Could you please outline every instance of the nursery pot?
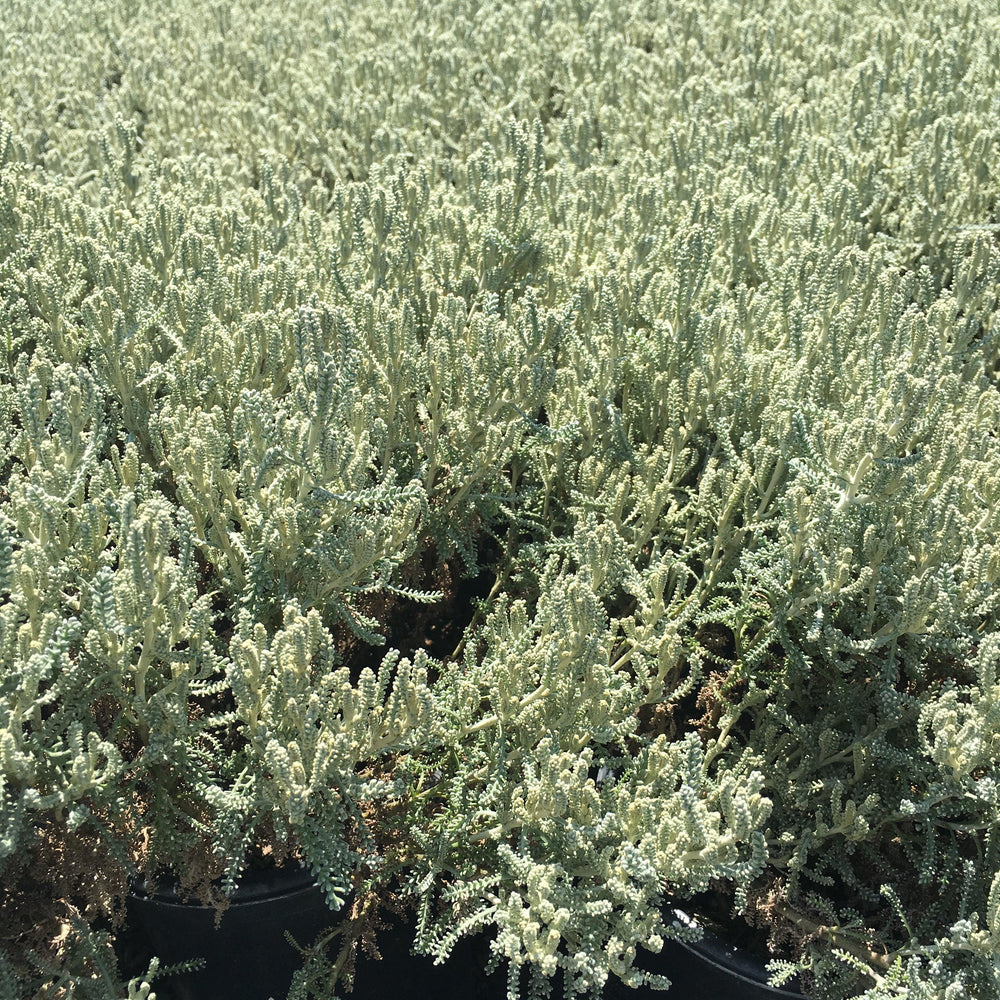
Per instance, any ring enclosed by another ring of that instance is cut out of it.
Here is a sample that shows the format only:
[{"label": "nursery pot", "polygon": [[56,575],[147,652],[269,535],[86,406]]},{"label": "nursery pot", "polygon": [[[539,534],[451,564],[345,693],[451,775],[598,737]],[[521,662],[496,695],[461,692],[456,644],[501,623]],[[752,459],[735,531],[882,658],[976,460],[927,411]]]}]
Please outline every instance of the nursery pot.
[{"label": "nursery pot", "polygon": [[506,967],[487,975],[486,966],[490,957],[489,941],[482,935],[461,938],[455,945],[447,960],[438,966],[430,956],[413,953],[414,928],[410,922],[387,917],[388,926],[379,931],[377,939],[381,959],[376,960],[360,956],[357,964],[353,992],[342,994],[350,1000],[470,1000],[507,1000],[507,980]]},{"label": "nursery pot", "polygon": [[203,966],[193,971],[164,977],[156,982],[157,994],[172,1000],[221,1000],[235,996],[245,1000],[284,1000],[294,973],[301,965],[301,956],[286,938],[286,931],[303,947],[312,943],[320,933],[337,920],[309,871],[298,867],[246,872],[217,925],[215,908],[181,900],[174,885],[157,886],[152,892],[137,888],[128,900],[129,923],[145,940],[151,952],[160,958],[161,967],[193,959],[203,959]]},{"label": "nursery pot", "polygon": [[[507,994],[506,968],[486,977],[484,967],[490,955],[489,943],[483,935],[460,939],[449,959],[442,966],[434,966],[428,957],[411,955],[413,928],[401,925],[378,937],[383,960],[359,963],[352,1000],[417,1000],[463,998],[478,1000],[503,1000]],[[767,986],[768,974],[763,961],[739,950],[703,927],[703,938],[692,944],[668,940],[658,955],[645,954],[640,966],[668,977],[673,985],[666,993],[646,988],[634,990],[612,977],[605,986],[602,1000],[803,1000],[803,995],[794,984],[778,989]],[[696,921],[679,909],[673,910],[673,919],[687,926],[697,926]],[[559,977],[553,980],[552,998],[562,995]]]},{"label": "nursery pot", "polygon": [[[284,937],[287,930],[300,945],[307,945],[336,920],[308,871],[299,868],[247,872],[216,928],[214,908],[182,901],[173,886],[157,887],[155,892],[136,891],[129,899],[130,923],[165,966],[195,958],[204,959],[204,965],[195,971],[162,978],[155,986],[162,1000],[270,1000],[283,1000],[302,958]],[[481,936],[460,939],[448,961],[436,967],[430,958],[412,954],[412,927],[395,922],[377,936],[382,960],[359,960],[353,996],[356,1000],[424,1000],[428,997],[468,996],[483,1000],[501,1000],[506,994],[506,976],[502,971],[486,976],[484,967],[489,954],[488,942]],[[604,1000],[720,1000],[801,1000],[803,995],[794,984],[779,988],[768,987],[764,962],[742,951],[703,927],[703,938],[693,943],[668,940],[658,955],[645,955],[640,966],[668,977],[673,985],[668,993],[629,989],[613,978],[605,987]],[[698,923],[681,909],[673,909],[674,920],[689,927]]]},{"label": "nursery pot", "polygon": [[[504,1000],[507,994],[505,968],[487,977],[483,969],[490,955],[489,941],[481,935],[460,940],[446,963],[435,967],[429,958],[410,954],[413,932],[410,926],[398,925],[378,937],[383,960],[359,963],[352,1000],[419,1000],[467,997],[476,1000]],[[666,993],[646,988],[634,990],[612,977],[605,986],[602,1000],[803,1000],[803,995],[794,983],[779,989],[767,985],[768,974],[764,962],[732,946],[704,927],[702,939],[690,944],[668,940],[658,955],[645,954],[640,966],[668,977],[673,985]],[[674,909],[672,918],[686,926],[697,926],[697,922],[682,910]],[[552,998],[562,995],[558,978],[553,981]]]},{"label": "nursery pot", "polygon": [[[693,943],[671,940],[666,941],[661,952],[642,962],[642,967],[666,976],[673,984],[667,993],[647,991],[646,996],[683,1000],[778,1000],[804,997],[794,980],[780,989],[767,985],[768,974],[764,961],[735,947],[702,926],[702,937]],[[639,994],[618,983],[614,992],[606,995],[608,1000],[635,1000]],[[689,927],[700,926],[695,919],[679,908],[674,908],[672,915],[676,923]]]}]

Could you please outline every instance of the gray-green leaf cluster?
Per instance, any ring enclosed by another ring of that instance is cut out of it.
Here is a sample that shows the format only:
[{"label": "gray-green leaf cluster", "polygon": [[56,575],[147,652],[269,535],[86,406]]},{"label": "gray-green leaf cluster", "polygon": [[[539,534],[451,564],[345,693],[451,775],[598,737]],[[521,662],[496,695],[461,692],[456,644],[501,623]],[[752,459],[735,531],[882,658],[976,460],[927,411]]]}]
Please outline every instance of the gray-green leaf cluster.
[{"label": "gray-green leaf cluster", "polygon": [[685,931],[668,918],[670,901],[720,896],[771,936],[776,982],[798,972],[812,996],[968,1000],[1000,997],[1000,540],[1000,172],[1000,17],[989,3],[648,0],[369,0],[354,4],[229,0],[0,0],[0,992],[150,997],[158,970],[116,971],[107,934],[132,877],[177,873],[184,891],[214,900],[266,856],[307,862],[329,899],[339,954],[313,953],[292,994],[330,996],[381,906],[410,909],[417,949],[445,961],[460,937],[485,932],[516,996],[599,994],[609,981],[665,989],[647,959]]}]

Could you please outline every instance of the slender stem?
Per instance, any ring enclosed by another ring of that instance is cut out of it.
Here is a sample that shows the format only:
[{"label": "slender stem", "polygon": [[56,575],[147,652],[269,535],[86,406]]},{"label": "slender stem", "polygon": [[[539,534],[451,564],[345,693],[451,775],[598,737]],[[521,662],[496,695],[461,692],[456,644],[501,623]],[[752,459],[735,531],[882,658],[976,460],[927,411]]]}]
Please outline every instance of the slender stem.
[{"label": "slender stem", "polygon": [[[880,954],[856,940],[844,934],[841,929],[816,923],[786,904],[779,904],[775,907],[780,914],[806,933],[829,941],[832,945],[857,958],[868,965],[873,965],[882,970],[888,970],[892,964],[892,957],[888,954]],[[878,984],[883,986],[884,978],[870,968],[866,973]]]},{"label": "slender stem", "polygon": [[501,591],[509,572],[509,566],[506,562],[495,580],[494,584],[486,598],[485,602],[477,608],[470,623],[463,632],[462,636],[450,657],[451,662],[457,661],[464,649],[468,637],[478,624],[482,614],[482,609]]},{"label": "slender stem", "polygon": [[[463,727],[460,734],[462,738],[497,725],[502,721],[498,715],[492,715],[484,718],[474,725]],[[517,708],[524,708],[549,695],[550,691],[549,686],[541,686],[534,691],[522,698],[517,704]]]}]

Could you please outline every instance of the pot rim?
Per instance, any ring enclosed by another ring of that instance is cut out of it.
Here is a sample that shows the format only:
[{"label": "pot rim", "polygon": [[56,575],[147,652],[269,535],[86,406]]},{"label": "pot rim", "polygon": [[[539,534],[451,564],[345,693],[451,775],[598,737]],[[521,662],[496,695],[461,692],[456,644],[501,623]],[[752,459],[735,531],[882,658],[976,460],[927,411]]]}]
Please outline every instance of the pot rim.
[{"label": "pot rim", "polygon": [[[227,898],[230,906],[253,904],[308,891],[317,886],[316,880],[309,867],[299,864],[265,869],[248,869],[241,874],[236,888]],[[138,900],[182,908],[214,908],[209,904],[205,904],[195,899],[182,899],[179,890],[179,881],[175,875],[168,874],[154,881],[155,888],[151,891],[149,887],[152,880],[140,878],[131,886],[130,895]]]},{"label": "pot rim", "polygon": [[802,1000],[804,994],[797,989],[793,990],[768,985],[766,969],[763,962],[731,945],[698,922],[697,919],[678,907],[673,907],[674,922],[688,928],[699,928],[702,933],[701,939],[693,942],[678,939],[674,941],[700,960],[711,965],[728,976],[768,992],[772,997]]}]

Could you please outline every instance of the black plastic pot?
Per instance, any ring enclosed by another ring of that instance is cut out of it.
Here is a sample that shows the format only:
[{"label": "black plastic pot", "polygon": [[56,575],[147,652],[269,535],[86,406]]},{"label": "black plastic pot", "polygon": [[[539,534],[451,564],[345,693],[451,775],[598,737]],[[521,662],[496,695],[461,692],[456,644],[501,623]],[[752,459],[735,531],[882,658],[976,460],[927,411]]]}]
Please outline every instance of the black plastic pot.
[{"label": "black plastic pot", "polygon": [[[780,1000],[804,997],[795,981],[779,989],[767,985],[768,973],[763,961],[736,948],[703,927],[702,936],[697,942],[666,941],[660,954],[650,956],[640,963],[643,968],[664,975],[671,980],[672,986],[668,992],[632,991],[619,984],[606,992],[606,1000],[651,1000],[655,998],[675,1000]],[[673,908],[673,915],[676,922],[689,927],[697,926],[697,921],[680,908]]]},{"label": "black plastic pot", "polygon": [[[467,997],[476,1000],[505,1000],[507,971],[503,968],[488,978],[482,971],[489,957],[489,943],[484,937],[461,940],[444,966],[433,966],[428,958],[408,954],[413,938],[412,928],[399,926],[386,936],[378,936],[383,960],[359,963],[357,978],[351,1000],[448,1000]],[[763,962],[733,947],[703,928],[703,938],[692,944],[668,941],[658,955],[644,955],[641,967],[668,977],[672,984],[670,991],[632,990],[614,978],[606,985],[603,1000],[802,1000],[803,994],[793,985],[778,990],[767,985],[768,973]],[[675,920],[690,927],[696,922],[682,910],[673,910]],[[562,985],[554,980],[552,998],[562,996]]]},{"label": "black plastic pot", "polygon": [[445,963],[436,966],[429,956],[411,954],[414,937],[413,925],[398,922],[378,934],[378,945],[382,960],[358,959],[353,992],[342,994],[348,1000],[472,1000],[505,1000],[507,993],[506,966],[487,976],[485,969],[490,957],[489,941],[482,935],[459,940]]},{"label": "black plastic pot", "polygon": [[[284,1000],[301,958],[284,936],[287,930],[301,946],[311,944],[324,929],[339,922],[343,915],[330,911],[307,871],[249,872],[215,927],[215,909],[182,901],[171,885],[151,893],[137,891],[128,899],[128,933],[122,937],[131,955],[126,963],[139,973],[154,953],[164,967],[199,957],[205,963],[195,971],[161,977],[155,982],[158,1000]],[[507,980],[505,970],[486,975],[490,944],[483,937],[461,939],[444,965],[435,965],[430,957],[412,954],[413,926],[396,921],[376,935],[381,961],[359,956],[351,1000],[447,1000],[453,996],[489,1000],[505,1000]]]},{"label": "black plastic pot", "polygon": [[[286,930],[303,946],[340,918],[329,909],[307,870],[248,872],[216,929],[214,908],[183,902],[169,886],[149,895],[138,891],[129,901],[130,923],[165,966],[199,957],[206,963],[198,970],[157,980],[157,996],[165,1000],[283,1000],[301,958],[285,937]],[[359,958],[352,1000],[424,1000],[428,998],[473,997],[477,1000],[502,1000],[506,995],[506,971],[502,969],[488,977],[484,971],[489,955],[489,942],[483,937],[461,939],[446,963],[437,967],[429,957],[411,954],[413,928],[400,922],[377,935],[382,960]],[[616,980],[608,982],[603,1000],[799,1000],[803,996],[794,984],[780,989],[768,986],[764,962],[731,946],[705,928],[701,939],[693,943],[667,941],[659,955],[644,954],[641,967],[669,977],[673,987],[666,993],[649,990],[631,990]],[[680,908],[672,910],[675,920],[690,927],[697,923]],[[554,996],[562,991],[556,982]]]},{"label": "black plastic pot", "polygon": [[164,966],[199,958],[205,962],[198,970],[157,979],[156,992],[164,1000],[269,1000],[283,1000],[302,958],[285,936],[287,930],[302,947],[311,944],[323,929],[337,922],[339,916],[331,911],[307,869],[290,868],[247,872],[216,927],[216,911],[211,907],[183,901],[173,886],[158,886],[155,892],[135,891],[128,901],[129,925]]}]

